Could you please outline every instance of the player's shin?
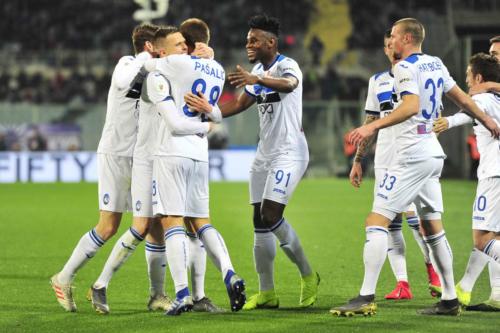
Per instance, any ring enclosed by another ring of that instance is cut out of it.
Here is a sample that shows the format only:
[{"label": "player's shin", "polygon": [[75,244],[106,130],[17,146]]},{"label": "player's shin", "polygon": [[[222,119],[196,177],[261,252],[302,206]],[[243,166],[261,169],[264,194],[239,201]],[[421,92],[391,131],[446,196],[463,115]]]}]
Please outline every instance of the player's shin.
[{"label": "player's shin", "polygon": [[299,239],[296,233],[289,223],[283,218],[270,228],[270,229],[279,241],[280,242],[280,246],[290,260],[297,265],[298,268],[302,277],[310,276],[312,274],[312,270],[305,254],[302,247]]},{"label": "player's shin", "polygon": [[274,234],[267,229],[255,229],[254,236],[254,258],[255,266],[259,279],[259,291],[267,291],[274,290],[274,259],[276,255],[276,240]]},{"label": "player's shin", "polygon": [[194,233],[187,233],[189,245],[189,267],[191,274],[192,289],[193,295],[193,299],[196,301],[203,299],[205,296],[204,286],[205,282],[206,262],[206,252],[202,243]]},{"label": "player's shin", "polygon": [[406,246],[402,231],[402,221],[400,217],[396,217],[389,226],[388,243],[388,256],[390,264],[397,281],[408,281],[406,266],[406,262],[405,255]]},{"label": "player's shin", "polygon": [[111,253],[106,262],[101,274],[95,283],[94,288],[98,289],[107,287],[113,275],[125,262],[133,253],[140,242],[144,240],[144,239],[135,229],[131,227],[118,240],[115,244]]},{"label": "player's shin", "polygon": [[486,265],[489,262],[490,258],[480,251],[475,248],[472,249],[467,266],[464,275],[458,284],[463,291],[467,292],[471,292],[473,288],[476,281]]},{"label": "player's shin", "polygon": [[189,246],[184,228],[180,226],[172,226],[174,227],[167,228],[165,234],[165,243],[168,263],[172,278],[173,279],[176,293],[176,298],[179,300],[189,295],[188,284],[188,274],[189,250]]},{"label": "player's shin", "polygon": [[364,247],[363,258],[365,270],[364,275],[363,284],[360,290],[360,295],[375,295],[376,287],[381,270],[386,258],[388,246],[388,233],[387,229],[381,226],[368,226],[366,229],[366,239]]},{"label": "player's shin", "polygon": [[234,270],[231,261],[227,248],[223,239],[219,232],[210,224],[205,224],[197,229],[198,237],[204,245],[206,251],[211,259],[222,274],[222,278],[225,279],[228,273],[233,274]]},{"label": "player's shin", "polygon": [[87,261],[93,257],[102,246],[105,242],[97,233],[94,228],[92,230],[84,234],[79,241],[77,245],[73,251],[69,259],[62,270],[58,275],[58,279],[60,283],[65,284],[73,283],[72,282],[77,272]]},{"label": "player's shin", "polygon": [[457,298],[454,281],[453,270],[453,259],[452,252],[446,237],[444,230],[442,230],[434,234],[424,236],[424,239],[429,246],[432,259],[432,261],[439,276],[442,284],[442,300],[451,300]]}]

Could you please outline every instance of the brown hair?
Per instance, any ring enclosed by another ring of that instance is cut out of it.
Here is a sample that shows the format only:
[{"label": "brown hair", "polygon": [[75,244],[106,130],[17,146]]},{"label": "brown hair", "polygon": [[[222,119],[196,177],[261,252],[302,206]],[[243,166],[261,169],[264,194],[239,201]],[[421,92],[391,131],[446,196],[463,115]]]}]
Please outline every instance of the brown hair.
[{"label": "brown hair", "polygon": [[195,42],[200,42],[208,44],[210,37],[210,33],[208,25],[202,20],[197,18],[189,18],[181,23],[179,30],[183,35],[186,40],[186,45],[191,49],[195,49]]},{"label": "brown hair", "polygon": [[497,36],[496,36],[492,38],[489,40],[490,44],[494,44],[495,43],[500,42],[500,35],[499,35]]},{"label": "brown hair", "polygon": [[169,35],[173,33],[179,32],[178,28],[174,26],[159,26],[157,31],[155,33],[152,41],[155,47],[159,47],[163,40],[165,38]]},{"label": "brown hair", "polygon": [[473,75],[481,74],[484,81],[499,82],[500,80],[500,64],[494,56],[483,53],[479,53],[474,55],[470,58],[469,63],[470,69]]},{"label": "brown hair", "polygon": [[395,26],[401,24],[403,29],[404,34],[409,33],[412,37],[412,41],[414,45],[421,45],[423,42],[425,38],[425,30],[423,25],[417,19],[413,18],[404,18],[395,22],[393,26]]},{"label": "brown hair", "polygon": [[143,52],[145,43],[148,42],[152,42],[156,31],[158,30],[158,26],[150,24],[142,24],[135,27],[132,34],[132,41],[134,48],[136,54]]}]

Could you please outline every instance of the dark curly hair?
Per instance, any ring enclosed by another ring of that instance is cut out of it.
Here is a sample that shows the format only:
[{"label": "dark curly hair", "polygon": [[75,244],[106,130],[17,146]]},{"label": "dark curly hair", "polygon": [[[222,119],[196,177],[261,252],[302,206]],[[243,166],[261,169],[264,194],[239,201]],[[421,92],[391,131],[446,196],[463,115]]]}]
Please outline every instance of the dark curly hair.
[{"label": "dark curly hair", "polygon": [[274,17],[269,17],[265,14],[259,14],[252,17],[248,20],[248,24],[250,28],[255,29],[259,29],[273,34],[277,37],[279,36],[280,32],[280,23],[278,19]]},{"label": "dark curly hair", "polygon": [[500,64],[497,59],[493,56],[483,53],[479,53],[472,56],[469,61],[469,65],[473,74],[475,75],[480,74],[482,75],[484,81],[500,82]]}]

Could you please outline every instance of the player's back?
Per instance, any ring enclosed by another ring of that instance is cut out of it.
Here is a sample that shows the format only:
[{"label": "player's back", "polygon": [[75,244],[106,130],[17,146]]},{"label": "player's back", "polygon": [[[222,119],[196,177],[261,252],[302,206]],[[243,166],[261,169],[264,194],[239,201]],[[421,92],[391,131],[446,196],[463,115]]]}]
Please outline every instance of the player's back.
[{"label": "player's back", "polygon": [[[223,68],[217,61],[210,59],[202,59],[197,57],[185,55],[173,55],[157,60],[155,68],[167,77],[170,83],[171,95],[176,105],[178,114],[190,120],[199,122],[205,121],[205,117],[201,114],[190,110],[184,101],[184,96],[191,91],[193,93],[202,92],[208,100],[211,105],[215,105],[218,101],[222,93],[225,79],[225,74]],[[162,155],[181,156],[203,161],[208,161],[208,141],[205,135],[175,135],[161,128],[159,134],[161,143],[158,148],[158,154]]]},{"label": "player's back", "polygon": [[98,153],[104,153],[122,156],[132,156],[134,147],[136,140],[136,133],[138,121],[139,105],[139,100],[141,89],[141,80],[135,75],[140,75],[138,70],[133,70],[131,65],[136,58],[132,56],[125,56],[120,59],[113,72],[107,100],[107,107],[105,123],[103,129],[101,139],[98,148]]},{"label": "player's back", "polygon": [[455,81],[450,76],[447,69],[439,58],[423,54],[414,54],[401,61],[394,68],[395,78],[394,86],[396,101],[395,110],[402,101],[402,96],[412,94],[417,95],[419,99],[419,108],[418,113],[405,121],[395,126],[396,140],[398,159],[413,160],[421,160],[430,157],[446,157],[432,128],[435,119],[439,117],[443,93],[447,92],[455,85]]},{"label": "player's back", "polygon": [[[480,164],[477,171],[478,179],[483,179],[489,177],[496,177],[500,176],[500,141],[492,136],[489,130],[479,123],[474,126],[474,131],[477,138],[477,144],[480,155]],[[495,120],[500,126],[500,95],[496,93],[481,93],[483,94],[474,95],[473,99],[480,109],[481,109]]]}]

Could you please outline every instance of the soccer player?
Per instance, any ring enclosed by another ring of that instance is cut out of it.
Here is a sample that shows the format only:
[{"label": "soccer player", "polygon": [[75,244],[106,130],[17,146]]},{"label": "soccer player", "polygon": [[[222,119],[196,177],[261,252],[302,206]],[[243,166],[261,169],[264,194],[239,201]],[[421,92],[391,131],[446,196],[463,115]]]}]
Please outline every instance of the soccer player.
[{"label": "soccer player", "polygon": [[[477,137],[478,147],[480,154],[480,163],[477,171],[478,181],[476,196],[473,207],[472,222],[474,247],[469,258],[468,264],[464,275],[456,287],[458,298],[461,304],[466,305],[466,310],[491,311],[500,311],[500,265],[490,258],[500,255],[494,252],[495,239],[500,239],[500,156],[499,141],[492,138],[487,130],[482,125],[474,123],[474,131]],[[480,53],[470,58],[466,76],[467,85],[472,89],[477,85],[487,82],[500,82],[500,64],[494,56]],[[491,294],[489,299],[477,305],[469,306],[473,287],[482,270],[489,263]],[[500,95],[493,93],[480,93],[472,97],[478,106],[487,114],[491,116],[500,124]],[[439,119],[435,125],[435,131],[439,133],[445,130],[472,122],[472,118],[463,113],[458,113],[452,116]]]},{"label": "soccer player", "polygon": [[[473,95],[486,92],[493,91],[500,94],[500,84],[496,82],[482,82],[484,83],[475,84],[469,91],[469,95]],[[500,58],[500,35],[494,37],[490,39],[490,45],[489,54],[498,59]]]},{"label": "soccer player", "polygon": [[[211,104],[215,105],[220,97],[225,79],[224,69],[215,60],[179,55],[172,55],[164,59],[148,61],[145,66],[151,74],[163,80],[162,86],[165,93],[162,99],[156,105],[164,120],[160,133],[159,143],[153,168],[153,210],[155,215],[159,215],[164,228],[167,258],[175,287],[176,299],[166,314],[171,315],[178,315],[191,309],[193,305],[188,287],[187,276],[188,247],[184,223],[191,224],[212,260],[221,273],[229,296],[232,311],[239,311],[245,302],[244,282],[235,272],[225,244],[219,232],[210,224],[209,215],[208,166],[208,142],[206,136],[211,126],[202,115],[189,109],[183,102],[183,96],[189,92],[198,92],[207,93]],[[208,26],[202,20],[193,20],[190,24],[205,31],[204,36],[209,36]],[[177,108],[173,102],[177,101]],[[189,40],[193,43],[198,40]]]},{"label": "soccer player", "polygon": [[376,284],[387,252],[388,242],[388,233],[387,228],[396,215],[404,211],[410,203],[416,201],[425,240],[429,247],[432,261],[442,283],[442,294],[440,302],[418,313],[426,315],[460,315],[460,307],[454,286],[452,255],[441,221],[441,215],[443,211],[441,190],[439,180],[445,155],[432,128],[433,120],[438,117],[442,94],[445,93],[456,104],[481,122],[497,138],[500,133],[500,129],[493,119],[481,111],[469,96],[458,87],[439,58],[421,53],[421,46],[425,36],[423,24],[413,18],[406,18],[395,22],[392,28],[390,43],[396,57],[403,59],[394,68],[394,92],[396,99],[396,107],[391,114],[354,130],[350,133],[350,139],[353,144],[358,144],[374,134],[377,130],[398,124],[395,128],[396,155],[378,189],[372,211],[366,219],[366,240],[363,254],[365,269],[363,284],[358,296],[352,299],[345,305],[332,308],[331,313],[336,315],[371,314],[376,312],[375,295]]},{"label": "soccer player", "polygon": [[[143,241],[150,228],[159,229],[160,235],[163,235],[163,230],[157,221],[153,221],[152,204],[152,181],[153,149],[155,148],[158,117],[147,95],[140,99],[140,109],[138,125],[137,138],[133,153],[132,182],[132,199],[134,203],[133,212],[134,216],[132,226],[117,241],[98,279],[91,287],[89,293],[94,308],[98,313],[105,314],[109,313],[109,308],[106,297],[106,290],[113,275],[135,250],[138,245]],[[154,270],[149,274],[156,274],[152,282],[153,288],[148,306],[150,310],[162,309],[166,310],[171,304],[170,300],[165,296],[163,288],[166,259],[164,251],[164,244],[158,243],[146,243],[146,256],[157,256]],[[154,52],[157,57],[164,57],[171,54],[187,54],[187,48],[184,38],[176,27],[161,27],[156,31],[152,42]],[[148,82],[153,78],[148,76]]]},{"label": "soccer player", "polygon": [[140,69],[153,53],[152,40],[157,29],[155,25],[143,24],[135,28],[132,34],[132,39],[136,56],[125,56],[120,59],[114,70],[108,95],[106,120],[97,152],[98,164],[98,190],[100,215],[98,223],[93,229],[83,235],[62,270],[51,277],[51,283],[59,303],[66,311],[76,312],[76,307],[72,293],[72,283],[77,272],[87,261],[93,257],[109,238],[113,236],[118,229],[123,212],[130,208],[130,193],[132,166],[132,156],[136,139],[136,128],[138,123],[139,103],[141,80]]},{"label": "soccer player", "polygon": [[[395,58],[392,50],[388,46],[391,31],[387,30],[384,36],[384,52],[391,63],[391,70],[376,74],[370,78],[367,98],[365,107],[366,117],[364,124],[368,124],[391,113],[393,108],[392,101],[392,91],[394,83],[393,68],[400,60]],[[398,214],[389,226],[389,235],[388,256],[390,264],[397,281],[396,288],[384,297],[387,299],[409,299],[413,297],[410,289],[406,267],[405,250],[405,242],[402,231],[402,214]],[[395,153],[393,128],[385,128],[376,133],[377,141],[374,160],[375,182],[375,195]],[[431,263],[428,249],[419,230],[419,219],[413,202],[405,213],[406,219],[416,241],[423,252],[429,280],[429,287],[432,295],[440,294],[441,290],[439,278],[435,272]],[[371,138],[358,146],[350,174],[350,182],[355,187],[360,187],[362,180],[362,166],[361,162],[365,155],[370,143],[375,138]]]},{"label": "soccer player", "polygon": [[[246,48],[249,61],[256,64],[251,73],[237,65],[237,71],[228,75],[231,84],[239,88],[245,86],[245,91],[235,100],[221,106],[222,116],[228,117],[248,109],[252,104],[257,103],[260,121],[260,139],[255,159],[250,172],[250,202],[254,208],[253,221],[255,230],[254,237],[254,255],[255,265],[259,278],[259,293],[250,297],[244,307],[245,311],[260,308],[279,308],[279,300],[274,287],[274,260],[276,253],[276,238],[280,243],[280,247],[298,268],[301,276],[301,294],[299,304],[302,308],[310,306],[317,300],[317,291],[320,279],[318,274],[312,270],[295,231],[283,216],[287,203],[307,168],[309,156],[307,143],[302,127],[302,73],[296,61],[278,53],[279,20],[265,15],[250,17]],[[190,93],[185,100],[195,109],[210,112],[211,108],[204,99]]]}]

